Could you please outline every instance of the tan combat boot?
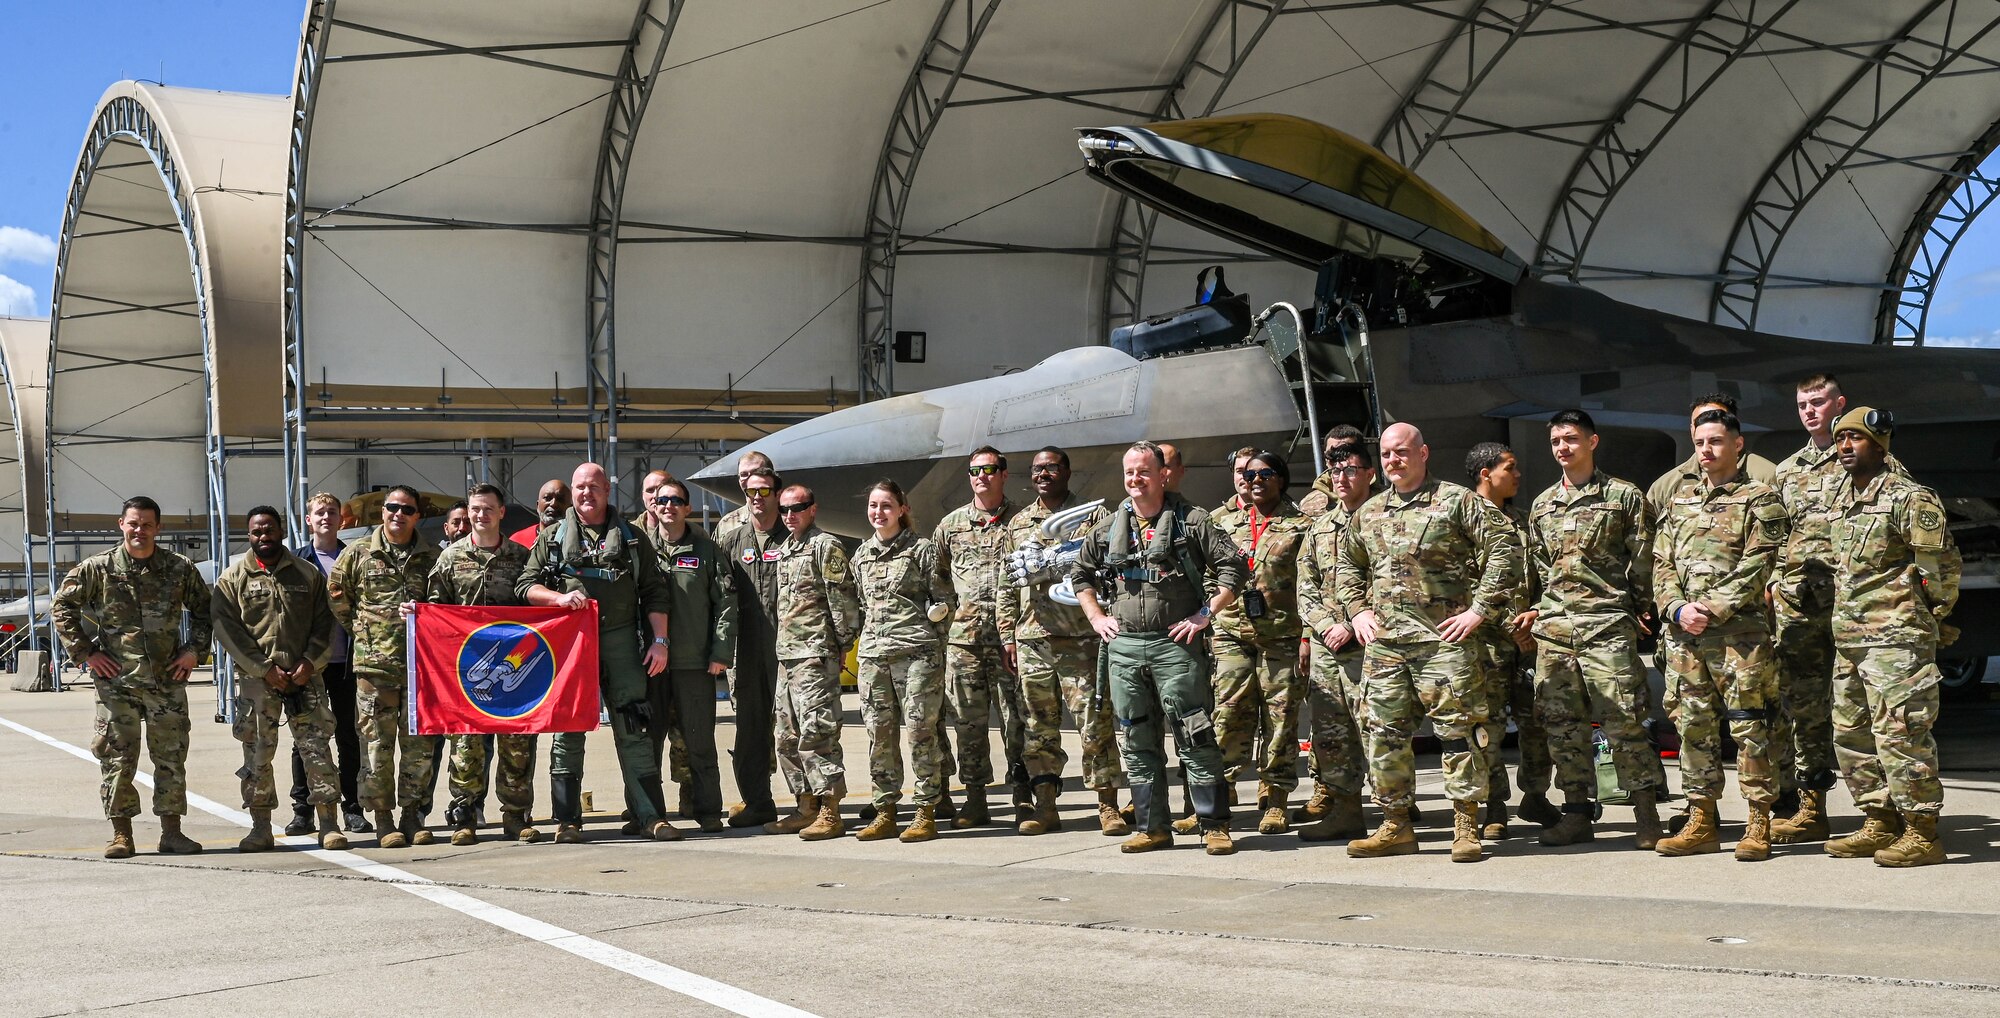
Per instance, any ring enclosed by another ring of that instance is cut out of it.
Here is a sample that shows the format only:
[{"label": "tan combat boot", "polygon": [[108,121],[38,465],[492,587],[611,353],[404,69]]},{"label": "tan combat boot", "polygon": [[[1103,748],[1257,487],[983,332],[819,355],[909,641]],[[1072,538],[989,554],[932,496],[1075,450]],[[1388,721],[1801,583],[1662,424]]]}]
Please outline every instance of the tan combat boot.
[{"label": "tan combat boot", "polygon": [[1557,847],[1594,841],[1594,828],[1591,818],[1591,807],[1588,801],[1573,803],[1566,802],[1560,813],[1558,821],[1541,832],[1537,840],[1544,846]]},{"label": "tan combat boot", "polygon": [[1194,835],[1200,831],[1200,816],[1191,811],[1187,816],[1173,821],[1170,826],[1173,834]]},{"label": "tan combat boot", "polygon": [[335,804],[329,803],[315,806],[317,830],[320,847],[325,850],[336,851],[346,850],[349,846],[348,840],[340,830],[338,809]]},{"label": "tan combat boot", "polygon": [[[162,815],[160,819],[161,833],[157,847],[157,851],[163,854],[200,854],[204,846],[182,834],[181,824],[182,818],[178,815]],[[266,811],[267,823],[268,830],[268,811]]]},{"label": "tan combat boot", "polygon": [[525,843],[539,842],[542,837],[541,832],[530,825],[525,814],[519,813],[503,813],[503,837]]},{"label": "tan combat boot", "polygon": [[425,827],[423,813],[412,807],[403,807],[398,828],[410,846],[429,845],[432,841],[431,832]]},{"label": "tan combat boot", "polygon": [[1291,816],[1294,822],[1304,823],[1315,822],[1323,818],[1332,807],[1333,798],[1336,793],[1328,786],[1315,780],[1314,790],[1310,798]]},{"label": "tan combat boot", "polygon": [[585,841],[581,824],[559,823],[552,841],[557,844],[579,844]]},{"label": "tan combat boot", "polygon": [[1098,813],[1101,833],[1105,836],[1124,836],[1130,833],[1129,822],[1120,810],[1115,787],[1098,790]]},{"label": "tan combat boot", "polygon": [[1265,809],[1257,829],[1260,834],[1282,834],[1290,831],[1288,808],[1289,793],[1284,789],[1269,788],[1265,796]]},{"label": "tan combat boot", "polygon": [[1329,793],[1329,806],[1319,820],[1298,830],[1298,836],[1301,841],[1312,842],[1329,841],[1360,836],[1366,832],[1360,794]]},{"label": "tan combat boot", "polygon": [[1040,782],[1035,784],[1032,791],[1033,805],[1032,811],[1016,827],[1021,835],[1037,835],[1061,830],[1062,823],[1056,805],[1056,801],[1060,791],[1060,785],[1053,782]]},{"label": "tan combat boot", "polygon": [[108,859],[123,859],[132,857],[135,852],[131,819],[126,817],[113,817],[111,821],[113,834],[104,851],[104,857]]},{"label": "tan combat boot", "polygon": [[988,824],[990,819],[987,803],[986,789],[982,786],[967,788],[964,806],[956,811],[953,827],[960,829],[967,829]]},{"label": "tan combat boot", "polygon": [[1544,792],[1529,792],[1524,794],[1516,814],[1521,819],[1547,828],[1560,822],[1562,815],[1559,809],[1551,803]]},{"label": "tan combat boot", "polygon": [[795,813],[764,825],[764,832],[774,834],[795,834],[810,826],[819,813],[819,796],[809,793],[797,795]]},{"label": "tan combat boot", "polygon": [[915,814],[911,822],[898,837],[901,842],[914,843],[935,840],[938,836],[934,805],[920,805],[916,807]]},{"label": "tan combat boot", "polygon": [[1172,847],[1174,837],[1168,832],[1137,831],[1120,844],[1120,853],[1133,854]]},{"label": "tan combat boot", "polygon": [[398,849],[407,847],[409,843],[407,838],[396,826],[392,812],[387,810],[375,810],[374,815],[374,826],[377,833],[379,849]]},{"label": "tan combat boot", "polygon": [[1744,832],[1734,850],[1736,861],[1766,861],[1771,855],[1770,829],[1771,823],[1770,808],[1753,803],[1748,806],[1749,813]]},{"label": "tan combat boot", "polygon": [[450,839],[450,845],[461,847],[470,846],[476,844],[478,839],[476,827],[468,821],[455,829]]},{"label": "tan combat boot", "polygon": [[839,811],[839,797],[828,795],[818,797],[819,809],[816,817],[810,825],[799,831],[799,837],[806,841],[815,841],[828,840],[841,837],[845,832],[845,826]]},{"label": "tan combat boot", "polygon": [[1233,843],[1227,824],[1209,824],[1204,826],[1201,837],[1205,853],[1211,856],[1222,856],[1235,854],[1237,850]]},{"label": "tan combat boot", "polygon": [[1481,829],[1479,818],[1479,804],[1471,800],[1454,800],[1454,834],[1451,856],[1452,862],[1476,862],[1482,858]]},{"label": "tan combat boot", "polygon": [[1648,788],[1630,793],[1634,811],[1636,848],[1640,850],[1654,850],[1663,834],[1657,807],[1657,790]]},{"label": "tan combat boot", "polygon": [[1366,838],[1349,841],[1346,851],[1351,858],[1376,858],[1388,856],[1413,854],[1418,851],[1418,840],[1410,821],[1410,811],[1408,807],[1395,808],[1385,807],[1383,821],[1376,831]]},{"label": "tan combat boot", "polygon": [[240,853],[250,853],[268,851],[274,848],[275,844],[271,824],[271,809],[250,809],[252,820],[251,831],[239,840],[238,849]]},{"label": "tan combat boot", "polygon": [[1689,797],[1689,818],[1678,835],[1657,842],[1655,851],[1663,856],[1679,857],[1720,852],[1718,809],[1715,799]]},{"label": "tan combat boot", "polygon": [[896,805],[878,807],[875,817],[870,823],[856,834],[856,840],[861,841],[884,840],[898,836]]},{"label": "tan combat boot", "polygon": [[1503,840],[1509,836],[1508,824],[1510,817],[1505,801],[1496,796],[1489,799],[1486,805],[1486,815],[1480,832],[1485,840]]},{"label": "tan combat boot", "polygon": [[1771,840],[1775,843],[1794,843],[1806,841],[1823,841],[1830,836],[1830,824],[1825,808],[1825,791],[1800,789],[1798,810],[1790,816],[1774,818],[1771,827]]},{"label": "tan combat boot", "polygon": [[1937,833],[1938,814],[1912,812],[1902,814],[1904,832],[1893,844],[1876,852],[1873,857],[1877,864],[1886,867],[1904,868],[1936,864],[1946,861],[1946,855]]},{"label": "tan combat boot", "polygon": [[1852,835],[1827,842],[1824,849],[1827,854],[1839,858],[1872,858],[1875,853],[1893,845],[1906,832],[1903,818],[1893,809],[1875,807],[1864,809],[1865,819],[1862,827]]}]

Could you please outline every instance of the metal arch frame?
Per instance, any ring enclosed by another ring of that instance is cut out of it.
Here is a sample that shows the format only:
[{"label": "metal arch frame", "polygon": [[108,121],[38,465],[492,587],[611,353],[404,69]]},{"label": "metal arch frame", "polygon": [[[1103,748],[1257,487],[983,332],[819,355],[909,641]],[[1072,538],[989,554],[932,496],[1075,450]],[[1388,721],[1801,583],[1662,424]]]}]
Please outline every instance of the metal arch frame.
[{"label": "metal arch frame", "polygon": [[184,184],[179,165],[164,136],[163,129],[143,103],[135,96],[119,96],[103,106],[90,128],[67,199],[57,253],[50,312],[49,356],[43,449],[49,588],[56,590],[57,498],[56,454],[59,436],[55,423],[60,386],[57,362],[63,317],[64,283],[81,210],[104,153],[115,143],[126,139],[141,146],[158,172],[186,248],[194,292],[202,361],[203,417],[209,552],[220,562],[227,559],[226,441],[217,428],[214,381],[214,346],[205,267],[196,236],[194,194]]},{"label": "metal arch frame", "polygon": [[313,0],[304,20],[292,98],[291,136],[288,146],[286,198],[282,267],[282,286],[286,307],[281,317],[284,367],[282,422],[286,504],[293,544],[306,540],[306,504],[310,486],[306,403],[307,381],[304,351],[304,245],[306,221],[312,213],[305,205],[313,117],[336,0]]},{"label": "metal arch frame", "polygon": [[[1738,212],[1717,272],[1725,278],[1712,286],[1708,320],[1753,330],[1777,253],[1805,206],[1863,149],[1869,139],[1924,88],[2000,24],[2000,15],[1967,34],[1957,46],[1948,48],[1948,41],[1917,40],[1914,33],[1941,7],[1946,7],[1947,33],[1958,23],[1960,0],[1930,0],[1837,88],[1772,162]],[[1941,52],[1935,60],[1898,54],[1906,43]],[[1857,96],[1864,105],[1863,117],[1839,117],[1841,107]],[[1816,158],[1806,151],[1814,144],[1835,150],[1832,158]],[[1821,133],[1834,125],[1849,136],[1838,141]],[[1886,80],[1892,70],[1908,78],[1897,85]]]},{"label": "metal arch frame", "polygon": [[[1715,83],[1800,0],[1766,1],[1767,18],[1757,18],[1758,0],[1747,0],[1749,10],[1740,16],[1716,13],[1726,0],[1710,0],[1699,15],[1692,18],[1605,120],[1574,162],[1559,189],[1531,261],[1537,275],[1561,275],[1576,283],[1592,238],[1611,204],[1663,139]],[[1665,70],[1678,66],[1678,100],[1666,104],[1646,98]],[[1740,26],[1742,37],[1725,47],[1706,40],[1713,35],[1710,26],[1719,22]],[[1691,69],[1697,52],[1716,53],[1719,59],[1696,84]],[[1645,109],[1661,118],[1640,126],[1633,123],[1634,114]],[[1568,246],[1557,247],[1558,230]],[[1588,170],[1592,186],[1580,184]]]},{"label": "metal arch frame", "polygon": [[[1396,109],[1385,121],[1372,140],[1374,147],[1384,150],[1384,142],[1395,142],[1395,151],[1387,153],[1404,167],[1414,171],[1458,117],[1463,108],[1491,72],[1555,0],[1523,0],[1526,9],[1513,20],[1489,11],[1490,0],[1479,0],[1455,25],[1448,36],[1434,49],[1413,86],[1403,94]],[[1465,76],[1462,84],[1454,85],[1443,82],[1437,73],[1461,39],[1465,41]],[[1508,33],[1481,63],[1475,44],[1482,29],[1503,29]],[[1453,98],[1448,107],[1427,106],[1422,99],[1429,91],[1441,91]],[[1442,120],[1420,133],[1413,124],[1424,111],[1442,115]],[[1490,14],[1494,21],[1482,21],[1482,16]]]},{"label": "metal arch frame", "polygon": [[[589,248],[585,269],[585,338],[587,406],[594,417],[601,415],[604,439],[603,458],[613,493],[618,486],[618,421],[620,400],[615,337],[615,294],[622,207],[631,159],[660,67],[676,28],[686,0],[665,0],[669,8],[664,21],[652,15],[654,0],[640,0],[610,95],[598,149],[589,230]],[[655,25],[661,33],[642,75],[637,73],[641,62],[640,48],[647,24]],[[592,422],[587,432],[587,456],[597,460],[598,423]]]},{"label": "metal arch frame", "polygon": [[[42,647],[40,632],[34,621],[39,615],[38,600],[35,588],[36,570],[33,550],[34,537],[30,523],[29,498],[32,489],[28,482],[28,453],[25,442],[26,436],[21,422],[14,367],[6,361],[4,351],[0,351],[0,381],[4,381],[5,392],[13,433],[13,454],[18,468],[22,499],[21,515],[22,519],[21,541],[25,592],[28,603],[27,649],[38,650]],[[43,457],[44,489],[48,491],[47,472],[47,456]]]},{"label": "metal arch frame", "polygon": [[1983,132],[1941,177],[1916,212],[1898,247],[1885,281],[1894,289],[1885,290],[1878,310],[1876,344],[1923,345],[1927,333],[1928,315],[1936,290],[1952,252],[1978,216],[2000,197],[2000,179],[1979,175],[1979,169],[2000,147],[2000,120]]},{"label": "metal arch frame", "polygon": [[[1243,65],[1276,18],[1284,13],[1288,0],[1221,0],[1175,73],[1152,116],[1152,120],[1185,118],[1189,104],[1199,106],[1199,118],[1211,115]],[[1153,233],[1159,212],[1138,204],[1119,191],[1111,218],[1112,229],[1104,264],[1100,306],[1098,343],[1108,342],[1114,328],[1137,321],[1142,313],[1144,276],[1151,261]],[[1230,34],[1229,59],[1217,66],[1201,59],[1225,26]],[[1183,95],[1197,71],[1206,76],[1211,90],[1200,104],[1183,103]],[[1238,15],[1245,7],[1262,14],[1247,35],[1242,32]]]},{"label": "metal arch frame", "polygon": [[[896,259],[909,198],[924,151],[972,55],[1002,0],[942,0],[937,16],[914,61],[884,135],[870,189],[857,298],[857,397],[862,401],[893,393],[893,288]],[[960,21],[952,15],[962,5],[964,30],[956,45],[944,39],[945,31]],[[949,65],[939,66],[932,59],[940,50],[950,56]]]}]

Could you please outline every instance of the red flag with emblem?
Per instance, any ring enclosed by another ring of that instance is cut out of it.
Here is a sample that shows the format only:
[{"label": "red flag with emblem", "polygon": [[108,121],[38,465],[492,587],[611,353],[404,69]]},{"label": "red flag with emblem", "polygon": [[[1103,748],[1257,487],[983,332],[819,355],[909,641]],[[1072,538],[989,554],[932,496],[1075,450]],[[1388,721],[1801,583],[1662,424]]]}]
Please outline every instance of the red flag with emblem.
[{"label": "red flag with emblem", "polygon": [[594,601],[586,609],[572,611],[564,608],[463,606],[420,603],[408,624],[410,694],[407,700],[409,732],[420,735],[457,734],[529,734],[589,731],[598,727],[600,703],[598,679],[598,614]]}]

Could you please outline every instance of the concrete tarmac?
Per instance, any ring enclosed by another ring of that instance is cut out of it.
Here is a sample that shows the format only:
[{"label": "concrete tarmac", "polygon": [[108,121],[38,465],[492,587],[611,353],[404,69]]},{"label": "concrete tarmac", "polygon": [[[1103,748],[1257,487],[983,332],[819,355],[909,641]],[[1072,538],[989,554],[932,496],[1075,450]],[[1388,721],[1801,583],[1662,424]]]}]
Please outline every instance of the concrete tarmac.
[{"label": "concrete tarmac", "polygon": [[[1765,864],[1737,864],[1729,854],[1674,860],[1632,850],[1629,809],[1609,808],[1593,845],[1543,850],[1521,822],[1475,866],[1448,862],[1448,814],[1433,756],[1419,778],[1428,821],[1418,856],[1357,862],[1335,845],[1256,835],[1250,808],[1238,810],[1237,856],[1210,859],[1187,838],[1170,851],[1127,857],[1097,831],[1093,798],[1070,781],[1062,833],[1018,837],[1004,789],[995,789],[996,824],[919,845],[852,840],[866,776],[850,778],[849,837],[825,843],[737,831],[660,845],[618,835],[616,765],[605,733],[590,737],[588,780],[599,808],[584,846],[506,844],[492,831],[476,846],[379,850],[363,835],[347,866],[298,846],[244,856],[233,849],[242,827],[197,809],[186,828],[209,849],[194,858],[153,854],[154,818],[138,819],[139,857],[105,862],[96,765],[4,726],[0,733],[0,947],[7,959],[0,1015],[422,1012],[718,1015],[723,1008],[591,959],[592,955],[657,962],[747,991],[731,1005],[739,1013],[879,1014],[924,1011],[1042,1015],[1163,1013],[1520,1014],[1686,1013],[2000,1015],[2000,798],[1992,741],[2000,704],[1949,705],[1940,732],[1946,775],[1946,865],[1902,872],[1824,856],[1819,845],[1784,846]],[[213,688],[192,687],[191,790],[235,810],[240,750],[224,726],[209,723]],[[61,694],[0,693],[0,717],[76,747],[89,747],[94,700],[86,686]],[[355,869],[370,859],[437,886],[412,889],[460,903],[450,907]],[[851,694],[844,740],[851,775],[866,753]],[[1741,827],[1742,801],[1724,800],[1725,849]],[[1857,825],[1844,791],[1835,791],[1836,831]],[[522,927],[588,937],[581,953]],[[547,811],[546,773],[538,774],[537,813]],[[719,743],[734,736],[725,703]]]}]

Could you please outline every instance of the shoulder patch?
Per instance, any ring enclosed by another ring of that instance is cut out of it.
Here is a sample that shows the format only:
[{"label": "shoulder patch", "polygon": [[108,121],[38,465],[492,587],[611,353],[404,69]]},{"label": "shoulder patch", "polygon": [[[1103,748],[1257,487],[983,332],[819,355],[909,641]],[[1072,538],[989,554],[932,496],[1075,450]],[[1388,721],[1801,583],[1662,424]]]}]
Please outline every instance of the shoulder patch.
[{"label": "shoulder patch", "polygon": [[1325,491],[1313,490],[1298,504],[1300,510],[1305,513],[1314,515],[1324,512],[1329,505],[1331,500]]}]

